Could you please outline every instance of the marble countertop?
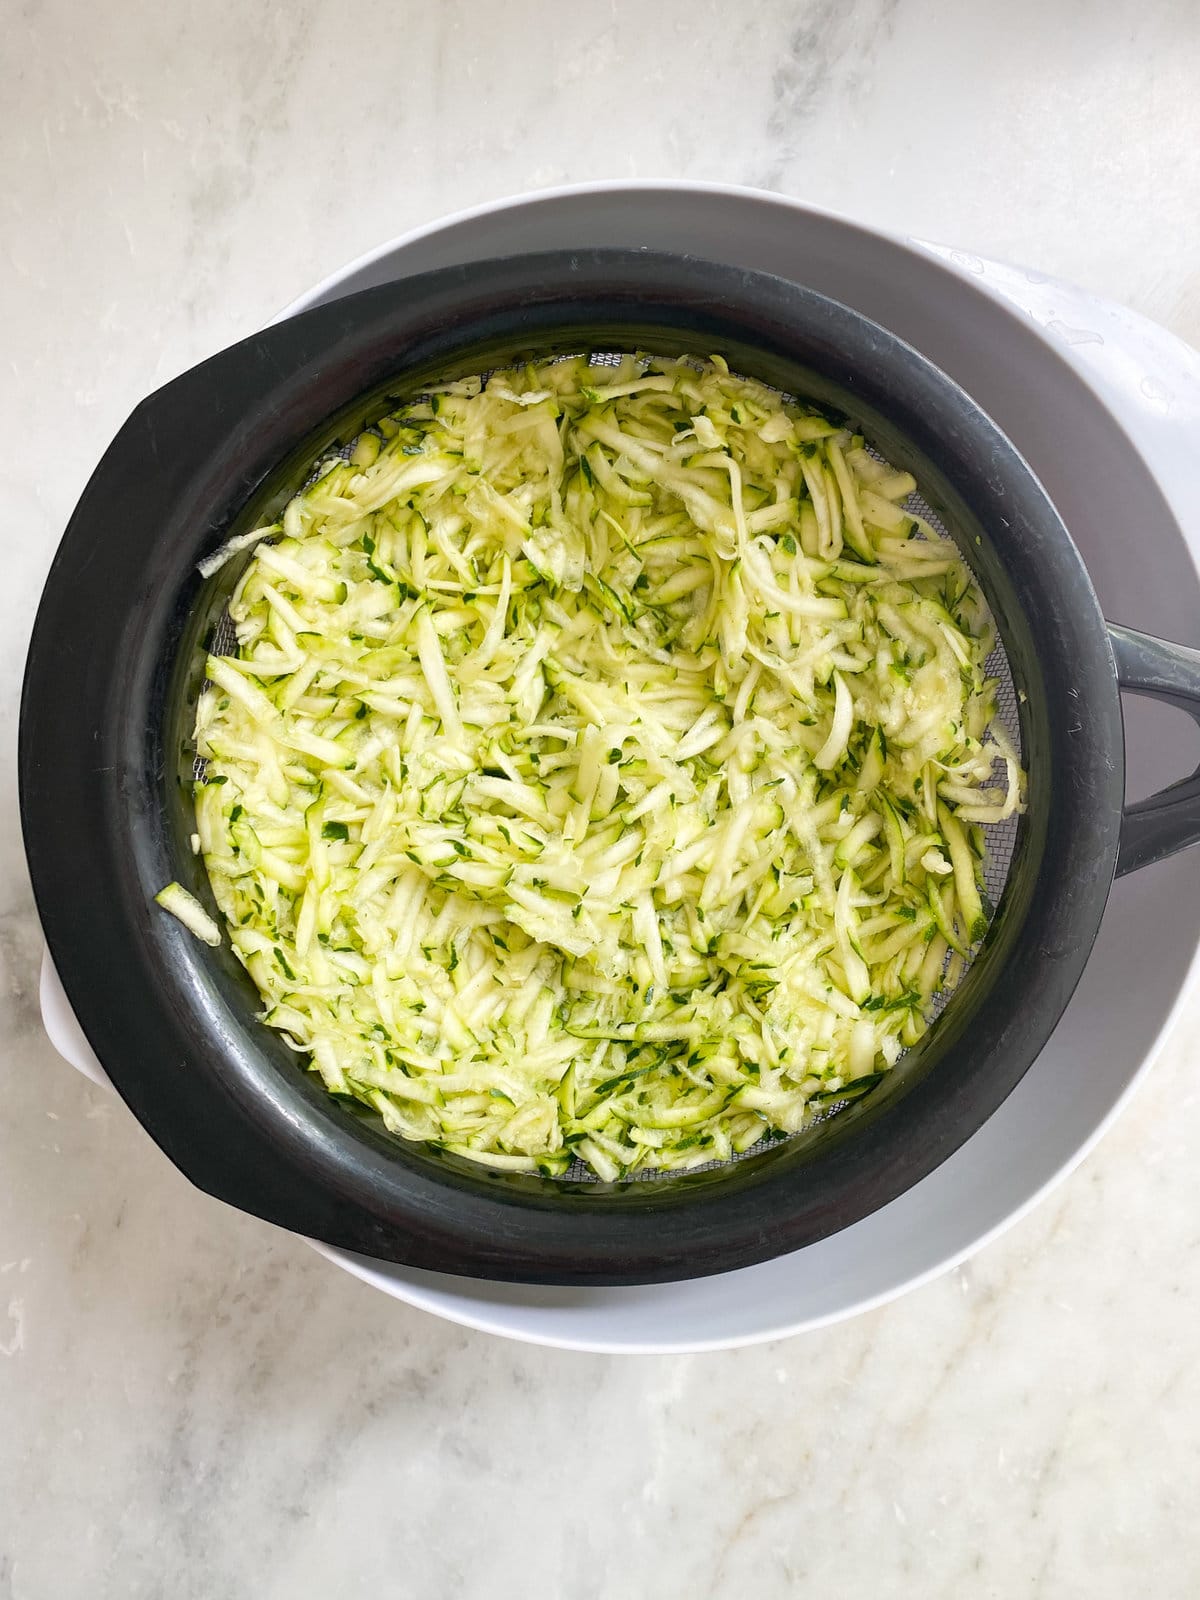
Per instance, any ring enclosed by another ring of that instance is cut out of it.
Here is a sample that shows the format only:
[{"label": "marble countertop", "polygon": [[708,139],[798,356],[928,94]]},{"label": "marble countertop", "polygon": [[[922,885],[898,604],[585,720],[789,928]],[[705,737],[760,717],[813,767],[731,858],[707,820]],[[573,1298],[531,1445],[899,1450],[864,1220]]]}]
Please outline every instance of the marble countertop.
[{"label": "marble countertop", "polygon": [[519,1347],[444,1324],[351,1281],[301,1243],[193,1192],[117,1103],[60,1062],[41,1033],[35,996],[40,944],[17,828],[13,753],[21,666],[36,599],[63,524],[93,464],[135,401],[174,373],[254,327],[343,260],[421,221],[509,191],[599,177],[687,177],[755,184],[1086,283],[1200,344],[1200,13],[1186,0],[1014,0],[1004,8],[915,0],[553,5],[541,2],[357,5],[31,0],[6,8],[0,72],[0,512],[6,576],[0,594],[0,1452],[0,1600],[202,1600],[401,1595],[423,1600],[667,1597],[1074,1597],[1191,1597],[1200,1591],[1200,1542],[1191,1515],[1200,1489],[1200,1161],[1198,994],[1135,1103],[1088,1161],[1045,1204],[964,1267],[888,1307],[822,1332],[734,1354],[610,1359]]}]

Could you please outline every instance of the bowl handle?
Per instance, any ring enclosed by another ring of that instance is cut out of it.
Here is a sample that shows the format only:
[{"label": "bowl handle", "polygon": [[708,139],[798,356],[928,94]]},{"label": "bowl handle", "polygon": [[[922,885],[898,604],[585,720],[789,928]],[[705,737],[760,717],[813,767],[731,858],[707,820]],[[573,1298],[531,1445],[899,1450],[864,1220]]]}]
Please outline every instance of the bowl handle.
[{"label": "bowl handle", "polygon": [[39,1002],[44,1028],[57,1053],[69,1064],[94,1083],[111,1091],[112,1085],[91,1048],[72,1010],[48,951],[44,949],[39,984]]},{"label": "bowl handle", "polygon": [[[1118,877],[1165,858],[1200,841],[1200,766],[1193,773],[1155,794],[1124,807],[1116,872]],[[1184,711],[1200,726],[1200,650],[1158,639],[1127,628],[1109,624],[1109,634],[1120,688],[1172,704]]]}]

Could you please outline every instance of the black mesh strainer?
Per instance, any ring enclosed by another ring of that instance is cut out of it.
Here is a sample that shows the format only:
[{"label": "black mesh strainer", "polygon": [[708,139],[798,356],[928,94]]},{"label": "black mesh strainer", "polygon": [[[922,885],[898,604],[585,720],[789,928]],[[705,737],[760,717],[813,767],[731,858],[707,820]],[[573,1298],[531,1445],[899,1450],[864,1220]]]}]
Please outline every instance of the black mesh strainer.
[{"label": "black mesh strainer", "polygon": [[[73,517],[47,583],[30,650],[21,725],[22,814],[33,881],[51,952],[74,1010],[110,1078],[160,1145],[193,1181],[231,1203],[295,1230],[385,1259],[461,1273],[542,1282],[630,1283],[689,1277],[748,1264],[819,1239],[897,1197],[971,1136],[1018,1082],[1058,1022],[1093,944],[1114,872],[1147,863],[1200,838],[1200,775],[1126,811],[1119,686],[1159,695],[1199,715],[1200,654],[1107,627],[1077,552],[1046,496],[1014,448],[962,391],[909,347],[849,309],[778,279],[686,258],[605,251],[517,258],[446,270],[352,296],[255,335],[158,391],[133,414],[99,466]],[[257,1017],[259,997],[227,947],[211,952],[152,906],[154,892],[174,878],[212,907],[203,867],[191,853],[192,720],[207,646],[232,647],[220,624],[240,563],[202,581],[195,563],[230,537],[268,518],[298,486],[306,464],[433,379],[579,350],[722,355],[733,369],[849,417],[883,456],[913,473],[926,499],[913,509],[955,539],[982,586],[998,624],[1002,712],[1030,776],[1027,814],[990,831],[988,891],[997,912],[978,955],[935,1026],[872,1094],[825,1125],[722,1166],[622,1185],[491,1172],[441,1151],[405,1143],[331,1100]]]}]

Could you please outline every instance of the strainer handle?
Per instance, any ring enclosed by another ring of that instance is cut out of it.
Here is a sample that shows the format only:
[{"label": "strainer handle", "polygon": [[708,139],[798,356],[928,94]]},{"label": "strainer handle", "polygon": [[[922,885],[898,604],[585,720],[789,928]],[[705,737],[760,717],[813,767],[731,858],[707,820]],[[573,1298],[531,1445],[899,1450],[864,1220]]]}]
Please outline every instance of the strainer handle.
[{"label": "strainer handle", "polygon": [[[1200,765],[1193,773],[1151,796],[1127,805],[1124,809],[1116,874],[1121,876],[1158,861],[1200,841]],[[1158,639],[1111,623],[1109,631],[1120,688],[1174,705],[1189,714],[1200,726],[1200,650]]]}]

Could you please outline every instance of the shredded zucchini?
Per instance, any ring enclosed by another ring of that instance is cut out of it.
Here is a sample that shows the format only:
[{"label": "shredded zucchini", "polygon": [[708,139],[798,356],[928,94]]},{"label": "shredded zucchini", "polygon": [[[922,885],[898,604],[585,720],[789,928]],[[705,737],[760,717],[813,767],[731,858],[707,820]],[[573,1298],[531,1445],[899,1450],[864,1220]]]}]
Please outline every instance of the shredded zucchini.
[{"label": "shredded zucchini", "polygon": [[199,901],[177,882],[172,882],[159,891],[155,898],[157,904],[177,918],[196,938],[213,947],[220,946],[222,936],[218,926]]},{"label": "shredded zucchini", "polygon": [[339,1094],[376,1108],[389,1129],[501,1169],[559,1174],[578,1156],[604,1179],[725,1159],[867,1093],[927,1028],[937,992],[986,930],[983,827],[1021,809],[1023,774],[995,715],[992,618],[956,548],[905,509],[914,481],[875,458],[848,428],[711,362],[626,358],[614,368],[580,357],[443,385],[383,419],[319,472],[256,543],[231,604],[238,655],[210,659],[195,732],[207,769],[195,792],[198,842],[234,949],[264,997],[263,1017]]}]

